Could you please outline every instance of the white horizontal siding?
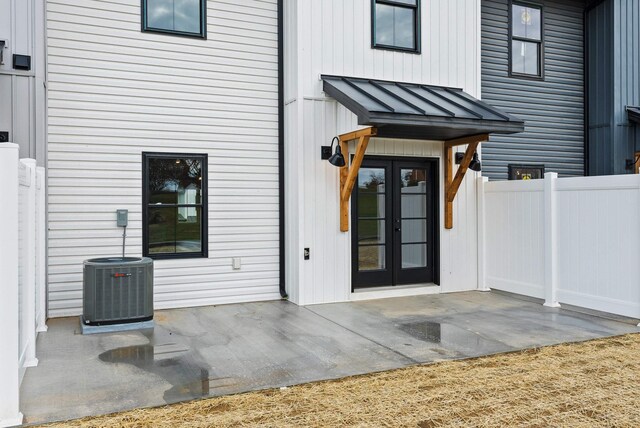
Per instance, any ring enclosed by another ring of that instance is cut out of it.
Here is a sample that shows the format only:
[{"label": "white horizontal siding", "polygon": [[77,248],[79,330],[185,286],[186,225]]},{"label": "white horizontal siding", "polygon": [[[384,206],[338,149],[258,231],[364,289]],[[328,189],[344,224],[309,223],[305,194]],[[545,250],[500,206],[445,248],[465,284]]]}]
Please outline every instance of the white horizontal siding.
[{"label": "white horizontal siding", "polygon": [[[278,258],[279,250],[277,64],[277,0],[253,0],[243,2],[208,0],[207,40],[203,40],[140,32],[140,0],[47,0],[49,103],[48,199],[49,203],[49,316],[78,315],[82,309],[82,261],[87,258],[114,255],[121,253],[121,229],[115,228],[115,209],[129,209],[127,255],[142,254],[141,152],[154,151],[208,154],[209,228],[209,258],[155,261],[155,300],[157,308],[178,307],[273,299],[278,298],[279,271]],[[233,271],[230,258],[242,257],[242,269]]]}]

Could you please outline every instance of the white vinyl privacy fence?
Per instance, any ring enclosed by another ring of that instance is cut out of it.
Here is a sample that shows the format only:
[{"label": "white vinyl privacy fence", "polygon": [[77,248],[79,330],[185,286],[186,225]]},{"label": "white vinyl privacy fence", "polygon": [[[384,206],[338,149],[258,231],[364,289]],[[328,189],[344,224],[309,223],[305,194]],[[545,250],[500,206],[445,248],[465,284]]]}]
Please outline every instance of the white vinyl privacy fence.
[{"label": "white vinyl privacy fence", "polygon": [[18,145],[3,142],[0,146],[0,259],[0,376],[2,382],[0,389],[0,426],[10,426],[22,423],[22,417],[19,411],[19,386],[26,368],[37,365],[35,349],[37,331],[46,331],[45,256],[46,243],[45,232],[45,184],[44,169],[36,166],[35,161],[30,159],[18,160]]},{"label": "white vinyl privacy fence", "polygon": [[640,319],[640,175],[627,175],[571,178],[558,178],[556,173],[546,173],[544,180],[487,182],[485,178],[479,179],[480,265],[480,286],[544,299],[547,306],[556,306],[563,303]]}]

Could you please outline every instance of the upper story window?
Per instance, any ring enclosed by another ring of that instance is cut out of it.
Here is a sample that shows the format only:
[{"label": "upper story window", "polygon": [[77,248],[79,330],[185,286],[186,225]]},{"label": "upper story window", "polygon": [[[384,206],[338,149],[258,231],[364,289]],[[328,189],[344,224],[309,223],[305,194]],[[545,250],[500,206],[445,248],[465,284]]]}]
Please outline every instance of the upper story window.
[{"label": "upper story window", "polygon": [[510,22],[510,74],[514,76],[540,78],[543,78],[543,44],[542,7],[526,3],[520,3],[514,2],[511,5]]},{"label": "upper story window", "polygon": [[420,0],[372,0],[372,47],[377,48],[397,50],[418,53],[420,52]]},{"label": "upper story window", "polygon": [[207,183],[206,177],[207,155],[172,154],[166,153],[143,153],[143,255],[155,258],[207,257]]},{"label": "upper story window", "polygon": [[142,0],[142,31],[157,32],[184,36],[206,38],[206,0]]}]

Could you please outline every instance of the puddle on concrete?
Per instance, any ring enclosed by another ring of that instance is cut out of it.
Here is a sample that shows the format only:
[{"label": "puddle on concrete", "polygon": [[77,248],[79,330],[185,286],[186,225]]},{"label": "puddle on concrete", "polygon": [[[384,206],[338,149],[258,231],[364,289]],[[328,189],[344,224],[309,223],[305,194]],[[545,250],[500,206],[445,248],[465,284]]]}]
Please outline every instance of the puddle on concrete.
[{"label": "puddle on concrete", "polygon": [[400,329],[417,339],[434,343],[440,343],[442,334],[442,325],[439,323],[426,321],[428,322],[418,322],[400,325]]},{"label": "puddle on concrete", "polygon": [[436,351],[440,348],[457,356],[477,356],[510,350],[511,348],[500,342],[484,338],[478,334],[451,324],[441,323],[430,321],[417,321],[419,322],[404,323],[399,325],[400,330],[410,335],[415,339],[437,345]]},{"label": "puddle on concrete", "polygon": [[109,350],[99,355],[100,360],[107,363],[128,364],[159,376],[172,385],[170,389],[166,390],[163,397],[166,403],[171,403],[208,396],[210,392],[210,376],[209,369],[205,364],[201,363],[194,353],[188,346],[173,342],[159,344],[150,344],[122,347]]}]

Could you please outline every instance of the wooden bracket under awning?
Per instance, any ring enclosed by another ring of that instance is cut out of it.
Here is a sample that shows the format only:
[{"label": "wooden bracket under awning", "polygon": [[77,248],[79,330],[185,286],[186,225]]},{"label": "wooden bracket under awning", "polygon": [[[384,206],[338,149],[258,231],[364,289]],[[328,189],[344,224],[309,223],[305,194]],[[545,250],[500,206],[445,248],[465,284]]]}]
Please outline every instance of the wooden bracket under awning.
[{"label": "wooden bracket under awning", "polygon": [[[359,172],[370,138],[377,135],[377,128],[371,127],[343,134],[338,137],[342,152],[345,159],[346,165],[340,169],[340,230],[346,233],[349,229],[349,200]],[[349,156],[348,141],[358,140],[353,160],[351,166],[349,162]]]},{"label": "wooden bracket under awning", "polygon": [[[487,141],[489,137],[488,133],[445,141],[445,159],[444,163],[445,181],[444,204],[445,202],[445,229],[453,229],[453,202],[472,159],[475,152],[480,142]],[[453,176],[453,146],[468,145],[460,165],[454,177]]]}]

